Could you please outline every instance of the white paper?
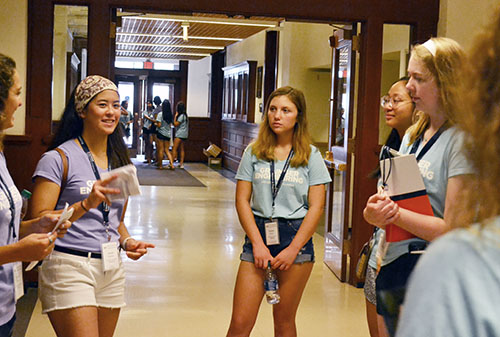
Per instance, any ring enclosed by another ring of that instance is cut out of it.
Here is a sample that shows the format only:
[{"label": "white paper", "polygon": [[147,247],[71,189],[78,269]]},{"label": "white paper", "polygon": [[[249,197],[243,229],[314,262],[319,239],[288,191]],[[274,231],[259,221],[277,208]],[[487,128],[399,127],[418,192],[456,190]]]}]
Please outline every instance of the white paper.
[{"label": "white paper", "polygon": [[[58,221],[52,231],[46,235],[51,236],[60,226],[62,224],[65,222],[70,219],[73,214],[74,210],[72,207],[68,209],[69,205],[66,202],[63,212],[60,216]],[[33,261],[27,266],[28,267],[24,270],[29,271],[35,267],[38,263],[40,261]]]},{"label": "white paper", "polygon": [[[387,192],[389,196],[398,195],[424,190],[426,189],[414,154],[403,155],[389,159],[384,159],[380,161],[381,170],[385,166],[386,173],[390,173],[387,180]],[[391,165],[391,160],[392,162],[392,168]]]},{"label": "white paper", "polygon": [[15,291],[15,299],[16,301],[24,295],[24,287],[22,271],[22,263],[20,262],[15,262],[13,266],[14,285]]},{"label": "white paper", "polygon": [[137,170],[135,166],[131,164],[124,166],[101,174],[101,179],[106,179],[113,175],[117,175],[117,178],[109,183],[107,186],[111,188],[115,188],[120,190],[120,194],[108,194],[107,196],[110,201],[119,200],[126,200],[130,196],[137,195],[141,194],[138,180],[137,175]]}]

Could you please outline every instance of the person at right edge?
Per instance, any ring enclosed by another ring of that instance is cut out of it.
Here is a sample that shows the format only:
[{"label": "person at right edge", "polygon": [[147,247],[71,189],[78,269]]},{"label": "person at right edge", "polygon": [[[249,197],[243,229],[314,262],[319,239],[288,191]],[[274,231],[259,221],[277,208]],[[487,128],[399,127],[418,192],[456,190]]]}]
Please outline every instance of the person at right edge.
[{"label": "person at right edge", "polygon": [[453,211],[458,202],[460,194],[473,171],[462,152],[463,135],[455,125],[457,112],[460,107],[460,94],[455,90],[456,84],[462,80],[465,57],[463,50],[457,42],[448,38],[432,38],[423,44],[413,47],[408,67],[409,80],[407,85],[417,109],[421,112],[417,123],[410,128],[403,139],[400,150],[402,154],[415,153],[432,208],[434,216],[423,215],[400,207],[387,196],[382,193],[375,194],[370,197],[364,210],[364,218],[368,223],[383,229],[389,224],[394,224],[415,236],[410,239],[388,243],[376,281],[377,313],[383,316],[390,336],[394,336],[409,277],[420,256],[417,252],[424,250],[428,243],[449,230]]},{"label": "person at right edge", "polygon": [[464,103],[460,113],[459,124],[466,134],[465,152],[475,171],[474,177],[465,187],[461,194],[461,207],[457,208],[452,225],[454,229],[434,242],[419,262],[409,282],[407,294],[396,336],[401,337],[500,337],[499,307],[500,301],[500,193],[499,185],[500,177],[500,135],[498,127],[500,123],[500,9],[499,6],[490,24],[486,25],[480,35],[473,37],[475,42],[470,52],[468,71],[464,83]]},{"label": "person at right edge", "polygon": [[274,336],[297,336],[295,317],[305,287],[313,267],[314,253],[312,238],[324,209],[326,191],[325,186],[331,179],[321,154],[312,144],[308,130],[305,98],[300,90],[287,86],[273,91],[267,101],[263,120],[261,124],[257,140],[245,149],[236,177],[236,207],[240,223],[245,231],[246,236],[235,286],[231,321],[227,336],[249,336],[254,326],[265,291],[264,286],[265,271],[269,262],[278,275],[280,302],[273,305]]}]

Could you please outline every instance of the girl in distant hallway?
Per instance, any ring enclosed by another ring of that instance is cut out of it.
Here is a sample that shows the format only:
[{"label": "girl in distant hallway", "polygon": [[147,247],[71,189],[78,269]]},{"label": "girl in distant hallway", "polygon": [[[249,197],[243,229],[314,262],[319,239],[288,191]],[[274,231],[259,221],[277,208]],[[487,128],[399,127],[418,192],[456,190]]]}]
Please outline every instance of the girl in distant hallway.
[{"label": "girl in distant hallway", "polygon": [[184,169],[184,161],[185,155],[184,142],[188,139],[189,124],[189,120],[186,112],[186,108],[184,102],[180,101],[176,107],[176,111],[173,123],[175,127],[175,133],[173,153],[173,157],[177,158],[179,146],[180,148],[180,152],[179,167]]},{"label": "girl in distant hallway", "polygon": [[168,169],[174,170],[173,158],[169,148],[170,147],[171,133],[172,116],[171,105],[169,100],[165,99],[162,104],[162,111],[158,115],[156,119],[157,135],[157,159],[158,169],[163,169],[163,156],[166,152],[169,162]]}]

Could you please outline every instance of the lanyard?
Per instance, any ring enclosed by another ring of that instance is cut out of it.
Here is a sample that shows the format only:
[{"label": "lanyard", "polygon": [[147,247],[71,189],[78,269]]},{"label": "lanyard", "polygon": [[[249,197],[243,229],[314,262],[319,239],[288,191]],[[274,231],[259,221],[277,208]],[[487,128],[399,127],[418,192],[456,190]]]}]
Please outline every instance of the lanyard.
[{"label": "lanyard", "polygon": [[2,177],[0,175],[0,183],[1,181],[0,187],[1,189],[4,193],[9,202],[9,207],[11,214],[10,227],[12,231],[13,236],[14,240],[16,238],[15,225],[14,226],[15,218],[15,204],[11,193],[7,185]]},{"label": "lanyard", "polygon": [[[431,138],[425,145],[416,157],[417,163],[424,155],[432,146],[435,143],[446,127],[447,123],[444,123],[439,129]],[[414,143],[411,149],[410,154],[415,154],[422,140],[422,136],[420,136]]]},{"label": "lanyard", "polygon": [[270,180],[271,178],[272,198],[272,205],[274,209],[275,201],[276,197],[281,186],[287,171],[289,167],[291,158],[293,157],[293,152],[294,154],[293,148],[292,148],[289,153],[277,184],[276,186],[275,177],[275,167],[274,160],[270,162],[271,169]]},{"label": "lanyard", "polygon": [[[97,180],[100,180],[100,175],[97,166],[93,157],[88,147],[83,138],[79,135],[78,140],[84,151],[86,153],[90,163],[95,176]],[[98,207],[101,212],[103,216],[103,226],[104,226],[108,241],[110,241],[111,237],[109,233],[109,214],[110,210],[109,205],[103,202]],[[108,162],[108,171],[110,168]]]}]

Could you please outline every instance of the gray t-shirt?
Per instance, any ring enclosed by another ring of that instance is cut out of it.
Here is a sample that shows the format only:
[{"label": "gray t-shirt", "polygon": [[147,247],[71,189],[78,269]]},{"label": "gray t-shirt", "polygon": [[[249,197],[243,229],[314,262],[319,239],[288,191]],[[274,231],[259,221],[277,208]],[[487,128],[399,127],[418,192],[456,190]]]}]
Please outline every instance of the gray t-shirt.
[{"label": "gray t-shirt", "polygon": [[[60,198],[55,209],[63,209],[66,202],[70,205],[87,198],[96,179],[89,160],[86,154],[73,138],[59,146],[67,156],[68,160],[68,174],[65,188],[61,191]],[[72,225],[66,235],[62,238],[57,238],[56,244],[63,247],[80,250],[95,252],[101,252],[101,243],[107,242],[107,237],[103,223],[103,214],[99,209],[94,208],[72,223]],[[63,166],[61,157],[57,151],[53,150],[43,154],[37,166],[32,178],[41,177],[45,178],[61,186],[63,171]],[[118,242],[119,238],[118,228],[123,210],[124,201],[114,201],[110,207],[109,222],[110,223],[109,230],[112,242]],[[100,174],[108,170],[98,167]]]},{"label": "gray t-shirt", "polygon": [[477,225],[467,229],[459,229],[452,231],[437,239],[429,248],[419,261],[410,279],[396,337],[473,337],[491,337],[500,336],[499,306],[500,302],[500,218],[496,217],[493,222],[481,230]]},{"label": "gray t-shirt", "polygon": [[[5,186],[2,182],[2,187],[0,190],[0,246],[5,246],[18,241],[19,235],[19,227],[22,202],[21,196],[14,183],[8,171],[5,158],[3,152],[0,152],[0,174]],[[16,306],[14,290],[13,263],[0,265],[0,325],[7,323],[13,316],[16,310]],[[14,226],[16,238],[13,237],[12,229],[10,225],[12,217],[9,200],[6,194],[8,188],[15,204]]]},{"label": "gray t-shirt", "polygon": [[181,124],[175,128],[175,136],[178,138],[187,139],[188,137],[188,129],[189,127],[188,118],[186,114],[180,114],[177,119],[177,121]]},{"label": "gray t-shirt", "polygon": [[163,121],[162,112],[159,112],[156,119],[159,122],[161,122],[161,126],[157,128],[157,132],[161,134],[163,136],[169,138],[171,138],[171,124],[166,122],[164,119]]},{"label": "gray t-shirt", "polygon": [[[463,141],[464,134],[455,127],[451,127],[442,132],[437,140],[418,163],[418,164],[435,217],[444,218],[444,213],[446,196],[448,179],[461,175],[472,174],[473,170],[462,151]],[[400,256],[408,252],[408,244],[413,241],[424,241],[418,238],[395,242],[390,242],[387,251],[381,265],[386,265],[396,259]],[[399,152],[403,154],[410,153],[412,145],[409,145],[409,134],[406,134],[403,138]],[[417,157],[424,146],[421,142],[416,152]]]},{"label": "gray t-shirt", "polygon": [[[307,166],[294,167],[289,166],[282,184],[275,201],[275,208],[273,213],[270,177],[270,162],[258,159],[252,152],[252,143],[245,150],[236,175],[236,179],[246,181],[252,182],[252,192],[251,205],[253,213],[258,216],[267,218],[271,217],[275,218],[298,219],[305,217],[308,210],[308,192],[310,186],[329,183],[331,179],[323,159],[317,148],[311,145],[311,152]],[[285,164],[285,161],[275,161],[275,180],[277,185],[277,183]]]}]

